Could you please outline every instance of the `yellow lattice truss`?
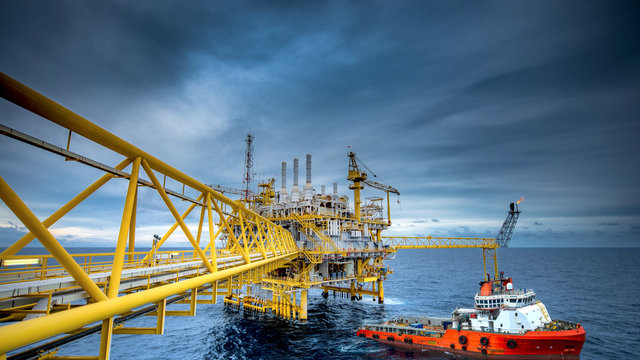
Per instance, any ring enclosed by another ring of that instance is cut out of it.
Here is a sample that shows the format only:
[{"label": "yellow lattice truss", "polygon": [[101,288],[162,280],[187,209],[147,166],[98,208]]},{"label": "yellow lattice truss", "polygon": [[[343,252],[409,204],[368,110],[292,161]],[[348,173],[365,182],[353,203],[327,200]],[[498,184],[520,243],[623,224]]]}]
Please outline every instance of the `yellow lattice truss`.
[{"label": "yellow lattice truss", "polygon": [[455,237],[435,237],[427,236],[423,237],[393,236],[383,237],[382,238],[385,245],[395,249],[436,249],[459,248],[479,248],[483,250],[484,279],[490,280],[490,274],[487,270],[493,270],[494,278],[498,278],[498,273],[497,248],[500,247],[495,238],[477,238]]},{"label": "yellow lattice truss", "polygon": [[[0,321],[21,321],[0,327],[0,358],[4,358],[7,352],[57,335],[82,331],[97,321],[101,327],[101,337],[98,355],[83,358],[108,359],[112,333],[161,334],[163,330],[165,316],[193,316],[198,303],[212,303],[219,294],[232,295],[234,280],[237,287],[261,281],[263,274],[298,257],[299,253],[291,234],[278,225],[247,208],[242,203],[230,199],[198,181],[92,123],[4,74],[0,74],[0,96],[124,157],[114,168],[42,142],[37,146],[104,170],[105,174],[41,222],[7,182],[0,176],[0,197],[9,209],[30,231],[0,254]],[[124,179],[128,183],[115,251],[111,253],[70,254],[57,240],[48,229],[112,179]],[[138,193],[140,187],[153,188],[175,221],[149,251],[135,251],[135,236]],[[159,324],[154,328],[124,328],[124,316],[146,306],[153,306]],[[186,251],[163,251],[162,246],[178,227],[193,247]],[[36,238],[46,249],[48,253],[27,256],[15,255]],[[182,194],[166,189],[164,184],[167,177],[183,185]],[[167,301],[190,304],[190,309],[185,311],[166,310]],[[200,209],[198,225],[195,230],[187,225],[187,218],[196,208]],[[185,212],[179,213],[171,197],[192,202]],[[186,189],[199,195],[193,199],[184,194]],[[13,136],[25,141],[30,139],[16,132]],[[42,355],[51,358],[62,358],[53,353]],[[204,229],[209,235],[202,244]],[[209,301],[197,298],[210,295]],[[217,250],[216,242],[225,244]],[[226,287],[219,291],[219,283]]]}]

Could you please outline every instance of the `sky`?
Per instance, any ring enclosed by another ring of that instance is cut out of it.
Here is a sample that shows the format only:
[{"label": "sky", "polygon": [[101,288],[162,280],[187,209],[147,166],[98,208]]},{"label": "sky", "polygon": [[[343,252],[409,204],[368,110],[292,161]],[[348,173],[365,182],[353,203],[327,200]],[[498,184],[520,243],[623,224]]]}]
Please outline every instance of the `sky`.
[{"label": "sky", "polygon": [[[84,117],[204,183],[242,188],[245,135],[253,132],[256,180],[279,178],[281,161],[288,162],[290,188],[293,158],[313,154],[313,185],[339,183],[340,193],[347,194],[347,146],[378,176],[374,179],[398,188],[402,196],[393,198],[391,235],[496,237],[510,203],[523,196],[522,213],[511,244],[516,247],[640,247],[640,171],[638,165],[640,122],[640,5],[633,1],[306,1],[298,2],[276,1],[104,1],[6,1],[0,3],[0,71],[42,93]],[[0,138],[0,174],[42,220],[103,174],[98,171],[5,137]],[[66,246],[114,246],[126,192],[126,181],[115,179],[52,228],[55,236]],[[68,131],[2,99],[0,103],[0,123],[64,147]],[[140,190],[137,237],[141,246],[150,245],[152,234],[163,234],[173,221],[156,193]],[[7,246],[24,234],[25,228],[4,204],[0,204],[0,246]],[[77,153],[115,166],[122,158],[74,134],[70,146]],[[178,235],[170,245],[183,246],[187,241]],[[364,197],[384,195],[368,188]],[[179,192],[181,185],[168,183]]]}]

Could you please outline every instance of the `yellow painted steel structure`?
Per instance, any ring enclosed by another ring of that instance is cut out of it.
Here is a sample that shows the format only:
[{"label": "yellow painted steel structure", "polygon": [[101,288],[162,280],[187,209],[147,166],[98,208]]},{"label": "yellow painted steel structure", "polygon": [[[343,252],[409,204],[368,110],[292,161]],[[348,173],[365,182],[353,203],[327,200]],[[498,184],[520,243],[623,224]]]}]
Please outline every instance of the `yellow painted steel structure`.
[{"label": "yellow painted steel structure", "polygon": [[[214,302],[217,295],[229,294],[238,282],[265,277],[267,273],[298,257],[299,251],[289,232],[236,201],[229,198],[103,129],[6,75],[0,73],[0,96],[61,126],[125,157],[113,170],[123,174],[128,184],[115,252],[110,254],[71,254],[59,243],[48,229],[110,180],[119,177],[111,173],[103,176],[43,221],[39,220],[5,180],[0,176],[0,198],[30,231],[0,254],[0,286],[10,287],[14,295],[3,299],[11,301],[22,301],[30,297],[46,300],[45,310],[36,310],[32,303],[2,309],[3,320],[21,320],[30,315],[36,317],[0,327],[0,358],[5,358],[8,351],[68,332],[75,332],[94,322],[101,322],[102,328],[98,355],[83,358],[108,359],[112,333],[162,333],[165,315],[195,315],[195,306],[204,300],[198,299],[198,288],[210,283]],[[141,185],[155,189],[176,222],[149,252],[135,252],[135,227],[138,192]],[[119,328],[114,331],[114,319],[146,304],[157,304],[158,327],[153,329]],[[181,215],[169,196],[170,192],[159,182],[157,174],[167,177],[200,194]],[[193,247],[191,251],[163,252],[161,246],[179,226]],[[164,303],[170,295],[189,294],[190,310],[183,312],[166,310]],[[23,256],[15,254],[37,237],[49,254]],[[86,304],[52,303],[57,290],[75,294],[76,299],[86,299]],[[184,221],[195,207],[200,207],[201,213],[196,237]],[[209,244],[202,250],[200,242],[206,212],[208,222]],[[226,243],[224,249],[216,249],[216,241]],[[43,355],[49,358],[67,358],[50,353]],[[226,285],[226,289],[220,290],[217,284]],[[241,228],[240,236],[236,236],[236,228]],[[129,173],[122,172],[131,164]],[[151,182],[141,178],[144,173]],[[36,257],[36,262],[26,261]]]},{"label": "yellow painted steel structure", "polygon": [[497,248],[500,246],[495,242],[495,238],[478,238],[456,237],[438,237],[426,236],[422,237],[408,236],[382,236],[385,245],[391,246],[397,249],[431,249],[454,248]]},{"label": "yellow painted steel structure", "polygon": [[[348,176],[355,199],[354,214],[348,210],[348,197],[312,195],[301,202],[287,205],[277,202],[273,179],[259,185],[262,193],[245,201],[236,201],[158,159],[4,74],[0,73],[0,96],[17,105],[69,130],[69,140],[73,132],[125,158],[113,168],[69,151],[69,143],[65,150],[0,125],[1,133],[107,172],[43,221],[39,220],[28,206],[0,175],[0,198],[30,231],[0,253],[0,321],[16,322],[0,327],[0,360],[18,348],[68,333],[75,334],[93,329],[101,333],[97,355],[78,357],[59,356],[56,348],[34,355],[43,359],[108,359],[113,334],[163,334],[165,316],[195,316],[197,304],[213,304],[222,295],[226,305],[261,315],[268,314],[296,321],[307,320],[308,289],[322,289],[325,297],[331,293],[357,300],[367,295],[382,303],[384,299],[384,282],[392,271],[382,260],[399,249],[480,248],[492,254],[497,274],[495,249],[499,246],[493,238],[382,237],[382,232],[390,225],[389,192],[400,194],[390,186],[367,180],[367,174],[358,168],[355,155],[350,151]],[[128,182],[114,253],[70,254],[57,240],[49,229],[106,184],[117,178]],[[136,218],[140,190],[156,192],[174,221],[148,251],[136,251]],[[371,214],[375,211],[382,213],[381,205],[361,204],[360,193],[363,183],[385,191],[387,196],[387,219]],[[156,326],[147,328],[123,327],[129,316],[142,311],[157,316]],[[191,246],[189,250],[165,251],[162,247],[179,227]],[[49,253],[35,255],[19,255],[20,251],[36,238]],[[166,177],[182,185],[182,193],[165,188]],[[188,217],[200,209],[196,228],[190,227]],[[189,206],[180,214],[174,198],[189,202]],[[189,310],[175,310],[168,308],[173,302],[189,305]],[[314,202],[335,204],[311,206]],[[197,194],[190,198],[185,192]]]},{"label": "yellow painted steel structure", "polygon": [[426,236],[422,237],[410,236],[382,236],[385,245],[396,249],[436,249],[459,248],[480,248],[483,252],[483,261],[484,273],[483,277],[488,277],[487,264],[489,262],[490,270],[493,270],[494,278],[498,278],[498,266],[497,253],[496,249],[500,247],[500,245],[495,238],[477,238],[455,237],[436,237]]}]

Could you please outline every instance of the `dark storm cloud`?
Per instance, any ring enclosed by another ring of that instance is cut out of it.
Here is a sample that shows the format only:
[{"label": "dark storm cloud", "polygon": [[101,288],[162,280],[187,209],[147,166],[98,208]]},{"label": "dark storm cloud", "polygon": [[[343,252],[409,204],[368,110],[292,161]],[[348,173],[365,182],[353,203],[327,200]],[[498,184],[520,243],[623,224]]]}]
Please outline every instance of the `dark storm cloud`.
[{"label": "dark storm cloud", "polygon": [[[4,3],[3,19],[0,30],[3,35],[1,45],[8,55],[2,63],[4,69],[28,81],[40,80],[44,86],[53,86],[47,82],[62,81],[68,83],[68,91],[89,86],[129,92],[175,83],[191,69],[185,67],[184,59],[189,49],[197,45],[200,41],[198,34],[179,24],[180,16],[172,17],[158,8],[139,9],[122,3],[85,3],[70,1],[42,2],[36,0],[17,3]],[[191,11],[190,21],[193,25],[202,21],[202,12]],[[171,28],[168,21],[174,23]]]},{"label": "dark storm cloud", "polygon": [[[309,2],[276,4],[267,2],[206,3],[190,2],[134,3],[123,1],[96,3],[80,3],[72,1],[40,2],[29,1],[18,3],[3,3],[4,17],[0,28],[3,48],[11,51],[4,58],[5,65],[28,69],[50,77],[50,71],[65,72],[71,79],[94,75],[92,79],[104,85],[123,82],[128,86],[136,84],[150,88],[179,82],[195,69],[189,67],[190,56],[203,54],[217,60],[248,68],[254,67],[275,57],[298,39],[315,33],[320,34],[329,30],[340,34],[339,46],[349,46],[375,25],[369,15],[379,9],[375,4],[363,7],[335,2],[331,3]],[[322,45],[309,43],[310,48]]]},{"label": "dark storm cloud", "polygon": [[314,22],[305,20],[310,13],[328,10],[318,5],[305,4],[289,7],[273,7],[262,3],[248,4],[180,2],[134,3],[125,1],[86,3],[74,1],[27,1],[2,4],[3,19],[0,26],[3,71],[10,73],[26,82],[35,82],[44,87],[54,87],[57,82],[65,81],[69,93],[93,87],[99,92],[118,91],[130,96],[140,92],[155,92],[180,84],[192,76],[197,67],[192,56],[205,54],[213,59],[248,67],[268,60],[295,38],[296,28],[306,33],[305,25],[311,27]]},{"label": "dark storm cloud", "polygon": [[[638,114],[640,110],[640,52],[637,2],[476,2],[468,3],[409,1],[347,2],[132,2],[25,1],[0,3],[0,69],[113,131],[206,182],[229,184],[240,180],[244,135],[248,129],[256,133],[256,158],[266,176],[276,175],[280,161],[314,154],[314,180],[318,184],[344,180],[344,148],[350,144],[375,169],[382,181],[393,185],[403,192],[403,224],[416,224],[433,216],[432,225],[470,216],[502,217],[507,203],[525,194],[524,215],[543,220],[568,216],[609,217],[592,223],[616,222],[628,226],[628,219],[640,217],[640,174],[633,155],[640,153]],[[45,138],[49,131],[26,122],[27,116],[2,102],[0,109],[9,125]],[[10,158],[38,161],[23,150],[4,141],[0,142],[0,150]],[[2,170],[25,182],[36,181],[21,174],[20,166],[3,159]],[[573,230],[554,230],[553,239],[571,235]],[[450,234],[476,230],[453,225]]]}]

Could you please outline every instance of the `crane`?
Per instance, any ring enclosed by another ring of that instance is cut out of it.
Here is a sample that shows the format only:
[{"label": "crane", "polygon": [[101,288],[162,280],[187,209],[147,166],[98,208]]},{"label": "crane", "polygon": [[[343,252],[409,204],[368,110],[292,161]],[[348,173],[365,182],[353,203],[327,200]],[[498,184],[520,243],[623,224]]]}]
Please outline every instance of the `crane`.
[{"label": "crane", "polygon": [[361,184],[365,184],[373,188],[380,190],[385,191],[387,195],[387,202],[388,224],[391,225],[390,214],[390,206],[389,193],[393,193],[400,196],[400,192],[395,188],[389,185],[367,179],[367,173],[360,171],[358,164],[359,164],[370,172],[376,177],[377,177],[356,155],[353,151],[349,151],[348,156],[349,157],[348,180],[354,182],[348,188],[354,190],[354,217],[360,222],[361,216],[360,198],[361,200],[360,191],[365,187]]},{"label": "crane", "polygon": [[[246,190],[242,189],[238,189],[219,185],[206,185],[213,189],[219,192],[224,194],[225,193],[237,195],[241,195],[243,196],[247,194]],[[251,190],[249,190],[249,194],[252,194]]]},{"label": "crane", "polygon": [[[487,270],[493,268],[495,278],[498,278],[498,270],[496,249],[500,247],[508,247],[514,230],[520,214],[518,204],[525,199],[521,197],[516,203],[510,203],[507,216],[496,238],[470,238],[456,237],[408,236],[386,236],[382,237],[384,244],[397,249],[426,249],[449,248],[481,248],[483,252],[483,258],[484,276],[487,281],[491,280],[491,277]],[[488,267],[487,265],[488,260],[490,262]]]},{"label": "crane", "polygon": [[516,203],[510,203],[508,214],[496,238],[495,239],[496,247],[483,247],[483,264],[486,281],[490,281],[491,277],[487,270],[487,259],[493,263],[494,277],[498,279],[498,272],[497,255],[496,251],[497,247],[508,247],[520,213],[518,205],[521,202],[525,200],[522,196]]}]

